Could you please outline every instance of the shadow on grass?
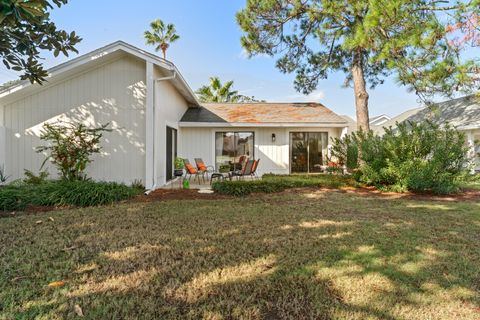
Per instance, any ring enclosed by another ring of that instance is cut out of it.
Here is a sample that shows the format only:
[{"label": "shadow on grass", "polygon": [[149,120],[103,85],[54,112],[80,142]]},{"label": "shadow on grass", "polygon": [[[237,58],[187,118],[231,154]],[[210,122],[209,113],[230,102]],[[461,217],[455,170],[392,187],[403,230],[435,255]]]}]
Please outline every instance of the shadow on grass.
[{"label": "shadow on grass", "polygon": [[[7,317],[74,317],[74,304],[81,306],[86,318],[149,318],[178,319],[193,318],[332,319],[337,318],[370,319],[478,318],[480,253],[477,246],[480,232],[480,204],[421,202],[360,197],[345,193],[316,193],[271,195],[253,198],[212,201],[173,201],[161,203],[125,205],[110,208],[90,209],[55,213],[55,223],[35,225],[35,217],[27,216],[8,220],[0,239],[8,246],[0,251],[1,264],[6,275],[2,277],[0,300]],[[55,280],[66,280],[65,287],[54,289],[44,288],[47,283]],[[13,278],[27,275],[22,279],[12,282]]]}]

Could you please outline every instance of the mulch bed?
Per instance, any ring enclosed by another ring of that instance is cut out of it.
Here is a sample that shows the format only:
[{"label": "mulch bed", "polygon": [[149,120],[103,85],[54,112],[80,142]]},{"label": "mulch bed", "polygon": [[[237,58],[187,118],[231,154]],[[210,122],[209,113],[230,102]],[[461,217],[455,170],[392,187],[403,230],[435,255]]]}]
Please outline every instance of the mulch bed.
[{"label": "mulch bed", "polygon": [[[314,188],[298,188],[288,189],[279,193],[299,193],[297,194],[312,192],[342,192],[367,196],[371,196],[380,197],[388,199],[405,199],[431,201],[451,201],[455,202],[468,201],[480,202],[480,190],[464,190],[461,194],[447,195],[436,195],[429,193],[414,193],[408,192],[404,193],[386,192],[382,192],[374,188],[365,187],[363,188],[344,188],[340,189]],[[172,200],[213,200],[232,199],[234,196],[223,195],[212,193],[199,193],[197,189],[158,189],[147,195],[140,195],[130,200],[122,201],[125,203],[147,203]],[[70,209],[75,207],[61,207],[63,208],[33,206],[28,208],[23,212],[28,214],[52,211],[53,210]],[[15,212],[0,212],[0,217],[10,217],[15,215]],[[265,199],[271,197],[271,194],[255,194],[254,197]]]}]

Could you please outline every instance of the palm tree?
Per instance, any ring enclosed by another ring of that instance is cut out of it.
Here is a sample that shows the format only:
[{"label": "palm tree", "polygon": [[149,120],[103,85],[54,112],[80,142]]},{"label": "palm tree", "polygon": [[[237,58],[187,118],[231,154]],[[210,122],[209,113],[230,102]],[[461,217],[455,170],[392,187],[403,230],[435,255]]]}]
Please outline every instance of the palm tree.
[{"label": "palm tree", "polygon": [[158,19],[151,22],[150,25],[152,31],[145,31],[144,35],[147,44],[153,45],[157,45],[155,49],[157,51],[162,51],[164,60],[166,57],[166,52],[170,45],[172,43],[179,39],[180,37],[176,32],[175,26],[173,24],[169,24],[165,25],[163,21]]},{"label": "palm tree", "polygon": [[239,94],[237,90],[232,90],[234,81],[228,81],[225,83],[223,85],[218,77],[210,77],[210,85],[205,85],[198,89],[196,92],[201,102],[242,102],[244,96]]}]

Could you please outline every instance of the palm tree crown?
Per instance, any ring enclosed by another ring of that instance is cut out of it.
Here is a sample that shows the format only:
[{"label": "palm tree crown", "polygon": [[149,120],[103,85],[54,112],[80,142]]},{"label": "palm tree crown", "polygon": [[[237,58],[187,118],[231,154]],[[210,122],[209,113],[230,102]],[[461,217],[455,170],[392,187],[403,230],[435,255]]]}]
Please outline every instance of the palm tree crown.
[{"label": "palm tree crown", "polygon": [[228,81],[225,83],[223,85],[218,77],[210,77],[210,85],[205,85],[198,89],[196,92],[201,102],[237,102],[241,101],[243,96],[238,94],[238,91],[232,90],[233,86],[233,81]]},{"label": "palm tree crown", "polygon": [[175,26],[173,24],[169,24],[165,25],[163,21],[159,19],[150,22],[151,31],[145,31],[144,35],[147,44],[153,45],[157,45],[155,49],[157,51],[161,50],[163,54],[163,58],[166,58],[166,52],[170,45],[172,43],[179,39],[180,37],[176,32]]}]

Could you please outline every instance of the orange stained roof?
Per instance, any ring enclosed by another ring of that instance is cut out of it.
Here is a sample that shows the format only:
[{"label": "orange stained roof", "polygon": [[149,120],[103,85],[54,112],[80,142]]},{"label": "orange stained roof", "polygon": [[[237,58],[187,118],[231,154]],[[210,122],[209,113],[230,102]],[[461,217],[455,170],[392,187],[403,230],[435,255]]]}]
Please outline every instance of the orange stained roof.
[{"label": "orange stained roof", "polygon": [[198,108],[190,108],[181,119],[182,122],[217,122],[240,123],[316,123],[347,124],[346,120],[323,105],[319,103],[207,103]]}]

